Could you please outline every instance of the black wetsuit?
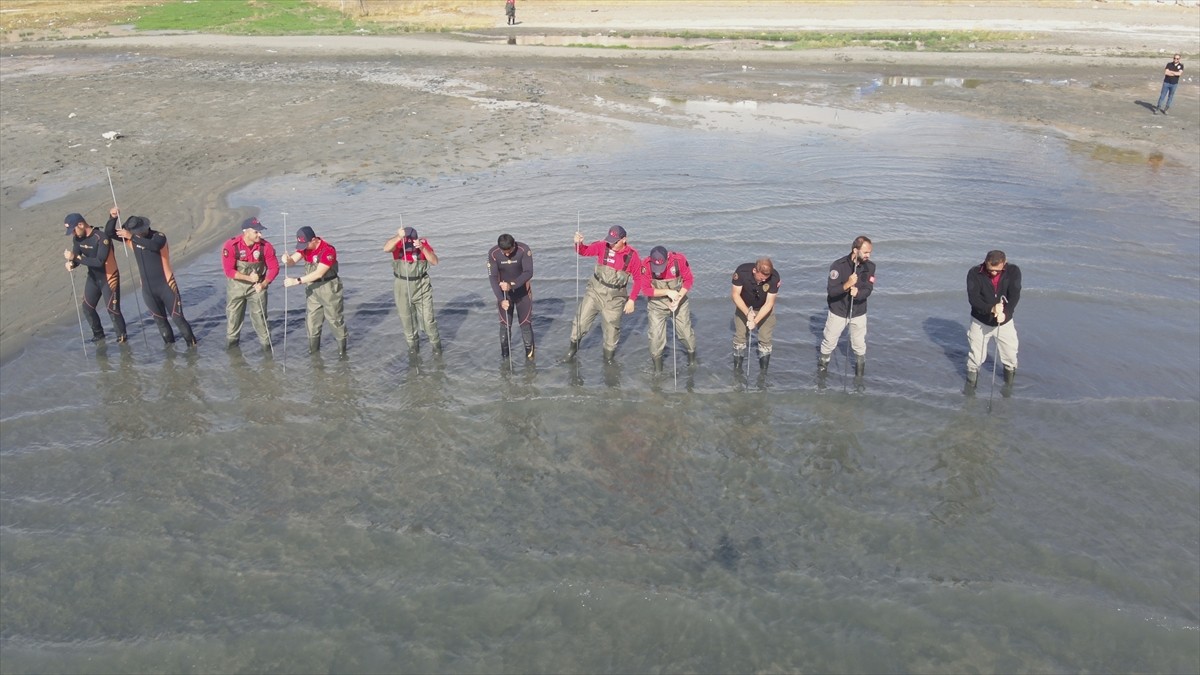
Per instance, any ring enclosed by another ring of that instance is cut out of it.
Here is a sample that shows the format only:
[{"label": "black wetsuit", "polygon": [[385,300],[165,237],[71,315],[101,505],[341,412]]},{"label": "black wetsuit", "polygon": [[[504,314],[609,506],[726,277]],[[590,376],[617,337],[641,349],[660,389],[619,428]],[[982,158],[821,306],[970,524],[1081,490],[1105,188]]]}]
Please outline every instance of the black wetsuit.
[{"label": "black wetsuit", "polygon": [[127,334],[126,323],[120,308],[120,278],[112,245],[117,219],[111,218],[104,229],[93,228],[91,234],[83,238],[73,237],[73,253],[77,258],[73,266],[83,265],[87,267],[87,272],[82,309],[93,332],[93,338],[100,339],[105,337],[97,309],[98,303],[103,296],[118,342],[124,342]]},{"label": "black wetsuit", "polygon": [[173,320],[180,334],[188,345],[194,345],[196,341],[190,324],[183,315],[181,299],[177,284],[170,267],[166,235],[146,228],[132,234],[132,242],[143,285],[143,296],[165,343],[170,344],[175,341],[175,336],[167,319]]},{"label": "black wetsuit", "polygon": [[[497,301],[497,307],[500,318],[500,336],[502,347],[506,352],[509,347],[508,339],[511,318],[515,314],[527,355],[531,354],[534,347],[534,338],[532,328],[532,295],[530,281],[533,275],[533,267],[532,254],[526,245],[520,242],[515,242],[516,252],[509,258],[499,246],[492,247],[488,254],[488,266],[490,282]],[[506,293],[508,298],[498,284],[503,281],[512,284],[512,288]],[[505,312],[500,303],[505,299],[509,299],[509,309]]]}]

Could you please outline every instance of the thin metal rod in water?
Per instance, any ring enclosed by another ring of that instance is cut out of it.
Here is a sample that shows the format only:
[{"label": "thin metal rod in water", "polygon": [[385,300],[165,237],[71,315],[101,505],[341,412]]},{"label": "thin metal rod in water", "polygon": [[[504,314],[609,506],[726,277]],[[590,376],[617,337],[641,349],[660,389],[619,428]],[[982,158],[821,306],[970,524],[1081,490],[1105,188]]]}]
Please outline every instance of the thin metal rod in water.
[{"label": "thin metal rod in water", "polygon": [[[286,366],[287,348],[288,320],[287,283],[286,285],[287,274],[285,261],[284,277],[285,275],[284,290],[283,325],[283,372],[286,376]],[[283,219],[284,236],[286,237],[288,212],[281,212]]]},{"label": "thin metal rod in water", "polygon": [[[852,328],[851,324],[854,299],[855,295],[851,294],[850,299],[846,330],[847,334],[846,353],[846,357],[843,366],[843,393],[847,393],[848,389],[847,383],[848,381],[848,366],[851,352]],[[856,263],[853,271],[853,275],[857,274],[858,263]],[[855,286],[851,286],[851,291],[854,287]]]},{"label": "thin metal rod in water", "polygon": [[87,357],[86,340],[82,323],[80,305],[74,280],[74,276],[70,270],[67,270],[70,278],[74,302],[75,309],[77,316],[81,338],[81,344],[84,354],[86,360]]},{"label": "thin metal rod in water", "polygon": [[677,337],[676,314],[677,308],[671,309],[672,325],[671,329],[672,335],[672,352],[673,368],[674,388],[676,392],[678,388],[677,365]]},{"label": "thin metal rod in water", "polygon": [[996,378],[996,363],[998,360],[998,325],[997,327],[996,335],[993,336],[994,347],[993,352],[993,359],[991,385],[988,404],[988,414],[991,414],[992,410],[994,393]]},{"label": "thin metal rod in water", "polygon": [[507,332],[508,360],[510,371],[513,369],[512,356],[512,328],[511,323],[516,313],[515,308],[509,300],[509,295],[507,289],[504,293],[504,300],[509,306],[505,313],[505,320]]},{"label": "thin metal rod in water", "polygon": [[[114,208],[118,210],[118,220],[120,217],[120,209],[116,198],[114,185],[111,176],[110,168],[106,166],[106,173],[110,187],[110,192],[112,196]],[[142,323],[143,316],[143,312],[140,301],[139,293],[135,290],[134,295],[136,304],[138,308],[138,320]],[[143,324],[140,331],[143,337],[144,345],[149,350],[148,340],[144,323]],[[122,241],[122,249],[124,249],[127,262],[129,261],[129,247]],[[116,260],[114,256],[114,264],[116,264]],[[118,277],[119,275],[119,266],[118,268]]]}]

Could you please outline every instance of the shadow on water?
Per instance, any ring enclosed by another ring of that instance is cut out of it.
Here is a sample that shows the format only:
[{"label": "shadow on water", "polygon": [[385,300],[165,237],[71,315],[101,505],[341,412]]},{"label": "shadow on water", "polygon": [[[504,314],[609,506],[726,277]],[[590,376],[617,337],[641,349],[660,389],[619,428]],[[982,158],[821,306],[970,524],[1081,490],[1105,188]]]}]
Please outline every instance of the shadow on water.
[{"label": "shadow on water", "polygon": [[923,327],[928,338],[936,345],[941,348],[946,358],[955,368],[958,373],[965,376],[967,351],[966,346],[966,327],[955,321],[934,317],[929,317],[923,323]]}]

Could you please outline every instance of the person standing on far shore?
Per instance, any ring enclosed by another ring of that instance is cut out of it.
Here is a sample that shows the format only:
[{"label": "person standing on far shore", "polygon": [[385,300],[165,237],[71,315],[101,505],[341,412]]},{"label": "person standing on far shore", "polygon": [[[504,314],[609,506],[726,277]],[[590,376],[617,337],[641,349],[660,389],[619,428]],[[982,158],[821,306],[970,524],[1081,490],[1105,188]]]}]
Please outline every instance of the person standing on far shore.
[{"label": "person standing on far shore", "polygon": [[507,19],[507,25],[516,25],[515,14],[515,8],[516,0],[506,0],[505,5],[505,12]]},{"label": "person standing on far shore", "polygon": [[1166,115],[1168,110],[1172,103],[1174,94],[1184,67],[1181,61],[1181,55],[1177,53],[1173,55],[1173,60],[1167,64],[1164,70],[1164,79],[1158,101],[1157,100],[1156,111]]}]

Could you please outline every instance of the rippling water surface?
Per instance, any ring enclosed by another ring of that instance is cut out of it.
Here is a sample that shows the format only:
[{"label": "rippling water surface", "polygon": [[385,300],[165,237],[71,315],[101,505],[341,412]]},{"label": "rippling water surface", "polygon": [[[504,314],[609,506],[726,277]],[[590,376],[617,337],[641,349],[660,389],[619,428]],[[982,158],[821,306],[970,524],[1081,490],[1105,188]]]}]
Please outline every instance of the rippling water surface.
[{"label": "rippling water surface", "polygon": [[[2,369],[1,641],[6,672],[219,671],[390,672],[1197,671],[1200,615],[1200,212],[1192,174],[1168,165],[1100,162],[1060,140],[949,116],[890,114],[834,132],[795,127],[770,134],[649,129],[610,154],[524,163],[493,173],[389,185],[328,183],[296,175],[266,180],[231,195],[233,205],[256,205],[277,244],[308,224],[339,249],[352,348],[349,357],[306,355],[300,291],[289,289],[286,350],[283,288],[270,291],[276,355],[223,351],[224,289],[217,250],[177,270],[186,307],[202,341],[198,353],[144,346],[137,327],[130,345],[83,353],[73,324],[56,329]],[[570,251],[577,216],[589,241],[620,223],[643,254],[658,243],[688,254],[697,277],[693,299],[702,365],[657,377],[650,372],[642,310],[627,320],[616,367],[601,365],[599,328],[584,342],[577,369],[561,363],[580,282],[589,272]],[[1009,397],[983,377],[976,398],[963,397],[966,270],[995,247],[1023,269],[1025,287],[1018,313],[1021,371]],[[814,375],[826,268],[860,232],[874,238],[879,281],[871,299],[867,377],[844,387],[840,355],[822,389]],[[389,257],[379,250],[402,218],[430,240],[443,260],[431,273],[446,354],[409,359],[393,307]],[[537,367],[503,367],[483,256],[500,232],[511,232],[535,251]],[[760,255],[771,255],[784,278],[770,375],[737,376],[730,367],[729,273]]]}]

